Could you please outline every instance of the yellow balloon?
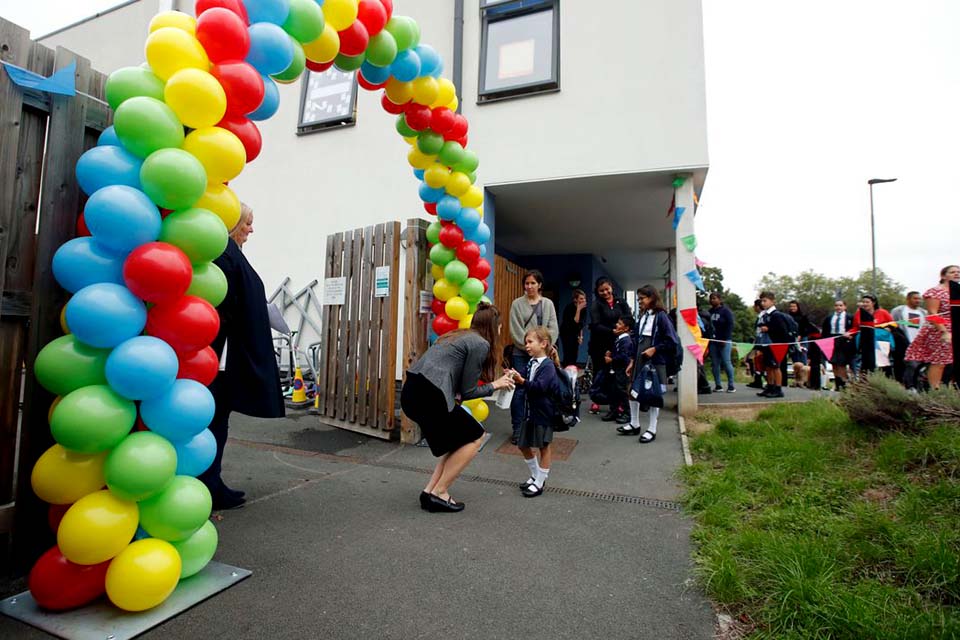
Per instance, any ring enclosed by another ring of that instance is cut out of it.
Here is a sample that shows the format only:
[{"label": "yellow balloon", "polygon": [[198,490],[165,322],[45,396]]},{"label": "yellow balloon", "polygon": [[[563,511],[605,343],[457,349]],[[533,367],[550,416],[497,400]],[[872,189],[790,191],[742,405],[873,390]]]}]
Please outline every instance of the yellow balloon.
[{"label": "yellow balloon", "polygon": [[159,605],[174,591],[180,578],[182,563],[179,555],[176,550],[168,541],[152,538],[147,538],[130,543],[109,565],[106,575],[106,592],[112,603],[119,608],[128,611],[143,611]]},{"label": "yellow balloon", "polygon": [[[55,409],[62,399],[62,396],[57,396],[51,403],[50,407],[48,411],[48,424],[51,422],[53,413]],[[442,268],[441,273],[442,275]]]},{"label": "yellow balloon", "polygon": [[474,208],[480,207],[483,203],[484,198],[483,194],[483,190],[475,185],[471,185],[464,195],[460,197],[460,202],[463,207]]},{"label": "yellow balloon", "polygon": [[437,80],[438,88],[438,95],[434,101],[429,105],[433,108],[448,105],[456,96],[456,92],[454,84],[449,80],[445,78],[440,78]]},{"label": "yellow balloon", "polygon": [[327,24],[331,25],[338,32],[346,29],[357,19],[358,11],[358,0],[326,0],[321,7]]},{"label": "yellow balloon", "polygon": [[149,35],[146,42],[145,50],[147,61],[154,74],[163,80],[168,80],[173,74],[182,69],[193,68],[208,71],[210,67],[207,55],[203,47],[195,37],[178,28],[172,27],[162,27]]},{"label": "yellow balloon", "polygon": [[204,167],[207,174],[208,182],[218,184],[232,180],[240,174],[246,164],[246,154],[244,146],[237,136],[228,130],[218,127],[212,126],[194,130],[186,136],[182,148],[196,157]]},{"label": "yellow balloon", "polygon": [[427,168],[424,173],[424,180],[430,188],[441,188],[446,186],[451,177],[451,172],[449,168],[441,163],[434,163]]},{"label": "yellow balloon", "polygon": [[469,314],[459,321],[458,328],[463,329],[470,329],[472,322],[473,314]]},{"label": "yellow balloon", "polygon": [[479,422],[483,422],[489,417],[489,408],[486,402],[481,399],[467,400],[463,404],[469,408],[474,418]]},{"label": "yellow balloon", "polygon": [[431,265],[431,274],[435,282],[440,280],[444,278],[444,270],[443,266],[439,265]]},{"label": "yellow balloon", "polygon": [[318,38],[308,43],[302,45],[306,58],[312,61],[320,63],[324,63],[332,61],[339,54],[340,44],[339,35],[335,29],[328,23],[326,23],[323,31]]},{"label": "yellow balloon", "polygon": [[193,36],[196,30],[196,19],[188,14],[178,11],[167,11],[156,14],[149,23],[149,34],[161,28],[170,27],[180,29]]},{"label": "yellow balloon", "polygon": [[445,311],[447,316],[455,320],[461,320],[469,315],[469,303],[463,298],[458,295],[447,299],[445,306]]},{"label": "yellow balloon", "polygon": [[225,185],[219,184],[208,184],[208,188],[204,194],[192,207],[206,209],[214,213],[222,220],[228,231],[233,229],[240,219],[240,201],[231,189]]},{"label": "yellow balloon", "polygon": [[412,91],[414,101],[422,105],[431,105],[437,98],[439,94],[439,84],[437,80],[430,76],[424,76],[416,79],[412,81]]},{"label": "yellow balloon", "polygon": [[418,141],[418,137],[416,136],[410,136],[408,137],[403,137],[403,139],[407,144],[411,145],[415,145]]},{"label": "yellow balloon", "polygon": [[447,301],[457,296],[459,292],[459,286],[450,282],[444,278],[441,277],[434,282],[433,289],[434,296],[441,301]]},{"label": "yellow balloon", "polygon": [[107,452],[95,454],[81,454],[70,451],[58,444],[53,444],[38,460],[34,466],[31,475],[31,484],[35,494],[42,500],[51,504],[65,505],[74,503],[89,494],[99,490],[106,484],[103,467]]},{"label": "yellow balloon", "polygon": [[482,205],[476,207],[475,208],[478,212],[482,220],[483,216],[483,209]]},{"label": "yellow balloon", "polygon": [[71,332],[68,325],[66,321],[66,314],[65,316],[66,309],[66,305],[65,303],[61,310],[60,317],[60,325],[62,330],[64,334],[70,334]]},{"label": "yellow balloon", "polygon": [[410,101],[413,96],[413,86],[412,82],[402,82],[391,76],[387,81],[385,87],[385,91],[389,100],[398,105],[404,104]]},{"label": "yellow balloon", "polygon": [[432,165],[436,160],[437,156],[423,154],[416,146],[412,146],[408,155],[408,160],[410,165],[416,169],[425,169]]},{"label": "yellow balloon", "polygon": [[459,105],[459,100],[455,95],[445,106],[450,110],[456,112]]},{"label": "yellow balloon", "polygon": [[451,195],[459,198],[465,195],[470,188],[471,184],[469,177],[464,173],[456,171],[449,175],[449,179],[446,185],[446,192]]},{"label": "yellow balloon", "polygon": [[164,99],[183,124],[194,129],[213,126],[222,119],[226,111],[227,101],[225,92],[219,81],[208,72],[194,68],[185,68],[174,73],[167,82],[164,88]]},{"label": "yellow balloon", "polygon": [[69,560],[77,564],[88,565],[104,562],[114,557],[124,549],[136,533],[139,517],[137,503],[120,500],[107,490],[100,490],[82,497],[70,507],[62,519],[57,532],[57,543],[64,556]]}]

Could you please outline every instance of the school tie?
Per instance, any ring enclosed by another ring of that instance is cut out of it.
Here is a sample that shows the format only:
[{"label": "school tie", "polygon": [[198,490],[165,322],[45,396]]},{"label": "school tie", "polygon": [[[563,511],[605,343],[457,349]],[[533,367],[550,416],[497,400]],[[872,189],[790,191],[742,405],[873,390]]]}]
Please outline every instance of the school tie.
[{"label": "school tie", "polygon": [[532,380],[538,364],[538,361],[534,359],[531,359],[528,365],[528,370],[527,381]]},{"label": "school tie", "polygon": [[834,329],[833,333],[838,336],[841,332],[840,326],[841,322],[841,314],[836,312],[834,322]]}]

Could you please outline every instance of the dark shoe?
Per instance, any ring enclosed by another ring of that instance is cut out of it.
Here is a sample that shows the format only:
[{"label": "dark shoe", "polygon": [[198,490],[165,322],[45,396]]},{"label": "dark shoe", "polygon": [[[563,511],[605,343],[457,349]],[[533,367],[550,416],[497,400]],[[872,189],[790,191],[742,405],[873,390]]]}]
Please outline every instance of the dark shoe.
[{"label": "dark shoe", "polygon": [[746,386],[750,388],[763,389],[764,387],[763,383],[756,381],[756,380],[752,382],[747,384]]},{"label": "dark shoe", "polygon": [[735,393],[736,391],[737,390],[733,387],[729,387],[726,391],[728,393]]},{"label": "dark shoe", "polygon": [[534,484],[527,487],[527,488],[522,491],[522,495],[527,498],[538,497],[543,493],[543,487],[538,487]]},{"label": "dark shoe", "polygon": [[212,497],[212,510],[217,511],[234,509],[242,506],[245,502],[245,498],[233,496],[226,493],[222,493]]},{"label": "dark shoe", "polygon": [[237,498],[245,498],[245,492],[241,490],[237,490],[227,487],[224,483],[223,487],[223,491],[225,494],[233,496]]},{"label": "dark shoe", "polygon": [[718,393],[723,392],[723,387],[719,385],[716,385],[713,391]]},{"label": "dark shoe", "polygon": [[613,410],[607,412],[608,413],[601,417],[601,421],[608,422],[614,421],[618,417],[618,413]]},{"label": "dark shoe", "polygon": [[431,512],[459,512],[463,510],[465,506],[463,503],[457,503],[450,500],[445,500],[433,494],[428,494],[428,505],[427,510]]},{"label": "dark shoe", "polygon": [[771,398],[781,398],[785,397],[782,391],[781,387],[777,386],[772,388],[767,394],[766,397]]},{"label": "dark shoe", "polygon": [[621,425],[628,424],[630,420],[630,414],[625,412],[619,415],[616,419],[616,423]]},{"label": "dark shoe", "polygon": [[512,437],[511,435],[510,443],[515,446],[518,444],[519,438],[517,435],[513,435]]},{"label": "dark shoe", "polygon": [[763,391],[757,394],[756,395],[760,397],[768,397],[772,390],[772,385],[768,385],[763,388]]},{"label": "dark shoe", "polygon": [[617,428],[617,432],[622,435],[635,435],[641,431],[641,427],[629,425],[625,425]]},{"label": "dark shoe", "polygon": [[524,490],[533,485],[535,482],[533,477],[529,477],[528,480],[518,486],[522,489],[523,490]]},{"label": "dark shoe", "polygon": [[656,436],[656,432],[646,431],[640,436],[638,441],[642,444],[649,443],[655,440]]},{"label": "dark shoe", "polygon": [[419,498],[421,509],[425,510],[429,510],[429,499],[430,495],[427,491],[422,491]]}]

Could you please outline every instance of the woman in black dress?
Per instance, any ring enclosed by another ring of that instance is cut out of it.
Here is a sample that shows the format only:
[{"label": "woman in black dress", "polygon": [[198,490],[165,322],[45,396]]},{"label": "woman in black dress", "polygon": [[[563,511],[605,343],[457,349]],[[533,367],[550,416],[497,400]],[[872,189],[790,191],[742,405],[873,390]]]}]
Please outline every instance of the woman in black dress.
[{"label": "woman in black dress", "polygon": [[587,304],[585,292],[578,288],[573,291],[573,301],[565,307],[562,318],[559,331],[562,350],[562,356],[561,366],[577,365],[579,350],[587,320]]}]

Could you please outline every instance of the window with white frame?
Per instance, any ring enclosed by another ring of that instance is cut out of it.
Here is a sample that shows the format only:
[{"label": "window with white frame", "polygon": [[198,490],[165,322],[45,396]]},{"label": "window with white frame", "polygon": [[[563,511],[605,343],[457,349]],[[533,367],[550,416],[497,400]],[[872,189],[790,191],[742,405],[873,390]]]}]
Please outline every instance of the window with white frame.
[{"label": "window with white frame", "polygon": [[559,91],[559,0],[481,0],[481,46],[478,102],[482,103],[534,94]]},{"label": "window with white frame", "polygon": [[355,71],[347,72],[332,67],[321,73],[308,71],[303,75],[299,119],[297,129],[298,135],[347,126],[356,125],[356,108],[358,87]]}]

